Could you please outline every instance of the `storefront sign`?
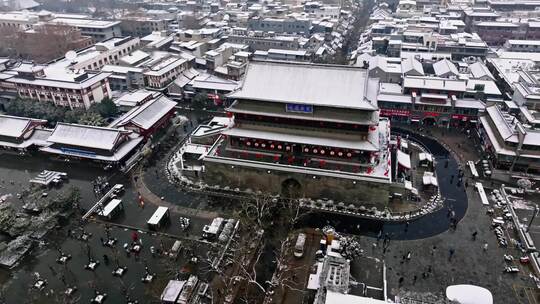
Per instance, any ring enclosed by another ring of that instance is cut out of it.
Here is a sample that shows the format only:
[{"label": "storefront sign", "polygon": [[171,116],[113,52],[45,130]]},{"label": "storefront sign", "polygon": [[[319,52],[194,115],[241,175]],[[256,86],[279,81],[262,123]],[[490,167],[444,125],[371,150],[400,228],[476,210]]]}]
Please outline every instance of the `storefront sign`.
[{"label": "storefront sign", "polygon": [[452,119],[456,119],[464,121],[466,121],[470,118],[466,115],[460,114],[455,114],[451,116]]},{"label": "storefront sign", "polygon": [[313,107],[312,105],[296,104],[287,103],[286,106],[286,112],[308,113],[313,113]]},{"label": "storefront sign", "polygon": [[424,115],[424,117],[436,117],[440,116],[440,114],[435,112],[425,112]]},{"label": "storefront sign", "polygon": [[410,112],[409,110],[393,109],[381,109],[380,111],[380,115],[385,116],[410,116]]}]

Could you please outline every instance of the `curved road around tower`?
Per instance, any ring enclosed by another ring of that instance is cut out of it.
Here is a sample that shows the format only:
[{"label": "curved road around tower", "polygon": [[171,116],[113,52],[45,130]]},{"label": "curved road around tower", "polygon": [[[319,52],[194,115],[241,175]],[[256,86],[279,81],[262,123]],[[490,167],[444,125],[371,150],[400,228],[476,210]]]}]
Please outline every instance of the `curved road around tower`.
[{"label": "curved road around tower", "polygon": [[[450,228],[450,218],[448,217],[449,207],[455,212],[455,218],[459,221],[465,216],[468,203],[467,196],[462,184],[459,188],[456,184],[459,169],[459,165],[456,159],[449,149],[445,148],[440,142],[433,138],[403,129],[398,128],[394,128],[395,132],[404,135],[408,135],[410,139],[420,143],[432,153],[436,161],[436,171],[438,178],[440,194],[444,200],[444,206],[440,209],[410,222],[408,228],[405,230],[405,223],[386,222],[379,220],[355,218],[332,214],[315,213],[306,216],[300,224],[315,227],[321,227],[324,223],[334,226],[338,231],[351,234],[375,236],[382,230],[384,234],[388,233],[391,238],[400,240],[425,238],[442,233]],[[451,183],[451,175],[454,175],[454,179]],[[448,160],[448,166],[445,167],[446,160]]]}]

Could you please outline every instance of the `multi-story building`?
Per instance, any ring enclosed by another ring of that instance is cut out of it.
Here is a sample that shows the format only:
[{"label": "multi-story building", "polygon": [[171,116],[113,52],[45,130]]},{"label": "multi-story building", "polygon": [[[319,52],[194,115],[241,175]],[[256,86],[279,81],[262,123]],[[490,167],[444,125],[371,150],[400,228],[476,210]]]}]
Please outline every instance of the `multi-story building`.
[{"label": "multi-story building", "polygon": [[304,35],[310,33],[311,24],[311,20],[307,18],[298,18],[294,17],[280,18],[266,18],[254,17],[249,20],[248,25],[248,29],[255,31],[271,32],[280,33],[287,33],[291,34],[296,33]]},{"label": "multi-story building", "polygon": [[168,26],[170,22],[170,20],[149,17],[143,16],[125,16],[120,19],[121,21],[120,27],[123,35],[126,36],[142,37],[148,35],[156,31],[164,31],[168,30]]},{"label": "multi-story building", "polygon": [[224,184],[231,187],[256,189],[271,193],[281,193],[286,196],[326,197],[354,202],[360,199],[374,203],[384,203],[392,192],[391,187],[389,140],[389,125],[386,119],[379,120],[376,98],[378,79],[368,79],[366,71],[355,67],[315,65],[269,62],[251,62],[248,67],[244,80],[239,89],[228,96],[234,101],[227,111],[234,125],[217,140],[204,158],[205,167],[204,178],[209,185]]},{"label": "multi-story building", "polygon": [[35,24],[39,22],[39,18],[37,15],[28,13],[20,12],[6,12],[4,13],[0,13],[0,29],[8,29],[27,30],[32,28]]},{"label": "multi-story building", "polygon": [[536,40],[522,40],[510,39],[506,39],[506,41],[504,44],[505,49],[511,52],[540,52],[540,41]]},{"label": "multi-story building", "polygon": [[184,71],[189,68],[190,64],[189,61],[179,56],[168,53],[157,53],[149,62],[145,62],[142,67],[146,68],[143,73],[145,85],[147,89],[161,91],[166,89],[169,84],[173,81]]},{"label": "multi-story building", "polygon": [[89,160],[102,163],[121,165],[137,152],[137,148],[143,141],[144,137],[136,135],[131,131],[105,127],[99,127],[75,124],[70,124],[58,122],[50,135],[46,140],[48,144],[40,149],[40,151],[63,158],[73,158],[85,160]]},{"label": "multi-story building", "polygon": [[[518,118],[504,111],[497,105],[487,106],[484,116],[480,117],[480,124],[479,131],[482,143],[482,148],[492,156],[491,160],[495,168],[499,169],[537,174],[540,174],[540,131],[531,128],[520,122]],[[535,120],[537,120],[538,114],[536,112],[528,114]]]},{"label": "multi-story building", "polygon": [[512,99],[518,106],[524,106],[529,109],[537,111],[540,110],[540,85],[539,76],[533,74],[526,71],[518,71],[519,78],[514,84],[514,91]]},{"label": "multi-story building", "polygon": [[2,81],[9,83],[14,84],[19,97],[33,99],[39,102],[51,102],[58,106],[62,106],[72,108],[82,108],[87,109],[94,103],[98,103],[102,100],[111,96],[108,80],[109,73],[71,70],[66,67],[70,64],[64,60],[47,66],[28,63],[23,63],[9,72],[12,76]]},{"label": "multi-story building", "polygon": [[380,115],[396,121],[411,123],[421,123],[427,125],[451,126],[477,124],[479,114],[483,111],[486,104],[474,96],[482,89],[478,87],[469,88],[467,81],[456,79],[450,79],[427,76],[404,76],[402,87],[397,84],[386,83],[382,83],[377,98],[380,109]]},{"label": "multi-story building", "polygon": [[298,40],[298,37],[290,36],[257,36],[252,32],[250,33],[253,35],[228,35],[227,41],[231,43],[244,44],[249,46],[250,51],[258,51],[256,50],[266,51],[270,49],[296,50],[300,48]]},{"label": "multi-story building", "polygon": [[518,23],[497,21],[486,21],[484,22],[480,22],[475,24],[475,29],[478,34],[487,44],[496,46],[503,45],[507,40],[512,39],[524,39],[526,34],[526,30]]},{"label": "multi-story building", "polygon": [[96,20],[90,19],[68,18],[55,18],[47,22],[55,24],[61,24],[74,27],[80,30],[83,35],[92,37],[96,41],[101,41],[116,37],[122,37],[122,32],[120,27],[121,21],[114,21]]},{"label": "multi-story building", "polygon": [[129,91],[140,88],[144,87],[144,79],[143,75],[144,69],[136,67],[123,66],[115,65],[105,65],[101,70],[112,74],[108,77],[111,90],[125,91]]},{"label": "multi-story building", "polygon": [[466,30],[471,31],[469,30],[474,29],[474,25],[479,22],[492,21],[497,21],[495,20],[501,16],[497,13],[487,8],[478,8],[474,9],[470,8],[463,11],[463,19],[466,26]]},{"label": "multi-story building", "polygon": [[126,56],[139,47],[141,39],[132,37],[116,37],[97,43],[89,48],[76,52],[76,58],[65,58],[62,60],[69,62],[69,68],[73,70],[83,69],[84,70],[99,70],[104,66],[110,64],[117,64],[122,56]]},{"label": "multi-story building", "polygon": [[132,131],[147,138],[151,136],[160,129],[167,125],[167,124],[174,115],[176,103],[165,96],[161,95],[161,96],[146,101],[141,105],[135,107],[114,121],[107,127],[120,128]]}]

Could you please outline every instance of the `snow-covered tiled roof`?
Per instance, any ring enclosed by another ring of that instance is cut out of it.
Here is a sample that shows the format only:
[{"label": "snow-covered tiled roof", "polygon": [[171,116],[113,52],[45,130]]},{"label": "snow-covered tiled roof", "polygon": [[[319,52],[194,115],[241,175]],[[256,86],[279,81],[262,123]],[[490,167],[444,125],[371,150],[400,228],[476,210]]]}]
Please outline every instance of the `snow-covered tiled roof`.
[{"label": "snow-covered tiled roof", "polygon": [[112,150],[115,146],[122,132],[121,130],[110,128],[73,124],[58,123],[56,126],[48,140],[49,142],[75,146],[107,150]]},{"label": "snow-covered tiled roof", "polygon": [[[23,136],[33,119],[29,118],[20,117],[4,115],[0,115],[0,136],[12,137],[17,138]],[[44,120],[36,120],[38,121],[45,122]]]},{"label": "snow-covered tiled roof", "polygon": [[149,129],[157,122],[161,119],[171,110],[175,107],[176,104],[177,103],[164,96],[158,98],[145,103],[139,107],[133,109],[125,114],[122,119],[120,119],[116,125],[120,126],[125,124],[131,122],[140,127],[144,129]]},{"label": "snow-covered tiled roof", "polygon": [[229,95],[230,98],[258,100],[286,103],[308,104],[312,105],[358,109],[375,110],[376,106],[367,100],[366,96],[367,76],[366,71],[357,67],[349,67],[325,65],[268,62],[251,62],[248,66],[244,80],[239,90]]}]

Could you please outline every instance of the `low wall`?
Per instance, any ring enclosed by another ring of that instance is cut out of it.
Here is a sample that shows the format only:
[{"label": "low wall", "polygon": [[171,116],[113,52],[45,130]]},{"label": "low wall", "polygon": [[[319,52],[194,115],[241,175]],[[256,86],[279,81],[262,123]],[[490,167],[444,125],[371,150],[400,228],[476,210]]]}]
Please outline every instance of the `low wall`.
[{"label": "low wall", "polygon": [[288,184],[297,187],[299,196],[315,199],[324,198],[331,199],[337,202],[343,201],[348,204],[362,204],[386,206],[389,200],[389,195],[396,192],[406,195],[406,190],[398,185],[381,183],[366,181],[354,181],[350,179],[290,172],[278,170],[270,170],[264,169],[219,163],[220,162],[205,162],[205,172],[203,176],[204,182],[211,186],[218,185],[222,187],[228,186],[232,189],[237,188],[244,190],[249,188],[255,191],[259,190],[266,193],[284,195]]}]

